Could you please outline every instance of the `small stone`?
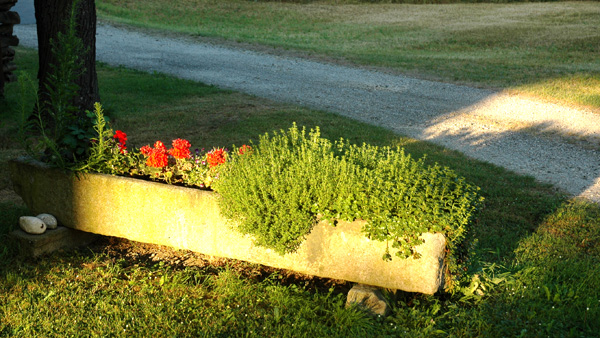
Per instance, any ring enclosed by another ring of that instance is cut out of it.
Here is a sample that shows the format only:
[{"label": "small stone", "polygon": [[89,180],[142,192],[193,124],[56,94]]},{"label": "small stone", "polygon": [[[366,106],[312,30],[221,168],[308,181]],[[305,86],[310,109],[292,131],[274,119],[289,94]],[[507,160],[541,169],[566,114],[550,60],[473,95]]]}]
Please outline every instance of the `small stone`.
[{"label": "small stone", "polygon": [[22,216],[19,220],[19,224],[21,229],[27,233],[32,234],[42,234],[46,231],[47,227],[45,223],[40,219],[36,217],[28,216]]},{"label": "small stone", "polygon": [[390,311],[390,306],[381,292],[377,287],[360,284],[356,284],[349,292],[347,298],[346,307],[356,304],[359,306],[375,315],[387,316],[391,310]]},{"label": "small stone", "polygon": [[46,225],[48,230],[49,229],[56,229],[58,225],[57,219],[53,216],[54,215],[44,213],[36,216],[38,218],[44,222]]}]

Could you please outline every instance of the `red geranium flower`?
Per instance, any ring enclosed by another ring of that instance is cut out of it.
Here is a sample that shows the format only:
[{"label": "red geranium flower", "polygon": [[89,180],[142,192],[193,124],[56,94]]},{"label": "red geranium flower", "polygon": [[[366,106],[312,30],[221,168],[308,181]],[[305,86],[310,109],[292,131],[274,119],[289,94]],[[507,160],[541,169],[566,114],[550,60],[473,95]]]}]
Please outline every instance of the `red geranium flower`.
[{"label": "red geranium flower", "polygon": [[161,168],[167,166],[168,162],[168,158],[164,144],[160,141],[157,141],[154,145],[154,149],[151,148],[149,156],[145,164],[152,167]]},{"label": "red geranium flower", "polygon": [[168,151],[170,155],[171,155],[177,159],[179,159],[190,158],[191,156],[189,149],[191,145],[187,140],[183,139],[177,139],[172,142],[173,148]]},{"label": "red geranium flower", "polygon": [[224,149],[222,148],[217,148],[219,149],[215,149],[207,154],[207,161],[209,165],[210,169],[211,168],[215,167],[226,162],[226,153]]},{"label": "red geranium flower", "polygon": [[240,147],[238,153],[240,154],[238,155],[248,154],[252,152],[252,147],[247,145],[244,145]]},{"label": "red geranium flower", "polygon": [[166,148],[164,144],[160,141],[156,141],[154,145],[154,148],[157,149],[164,151],[166,151]]},{"label": "red geranium flower", "polygon": [[140,151],[143,155],[148,156],[151,154],[152,150],[152,148],[148,145],[146,145],[142,147],[141,146]]},{"label": "red geranium flower", "polygon": [[118,140],[119,143],[121,143],[125,144],[127,140],[127,134],[119,130],[118,129],[115,133],[115,134],[113,137]]},{"label": "red geranium flower", "polygon": [[165,152],[155,151],[153,151],[147,160],[146,165],[153,167],[160,168],[167,166],[168,162],[168,158]]},{"label": "red geranium flower", "polygon": [[124,153],[126,148],[127,134],[119,130],[118,129],[115,133],[115,135],[113,136],[118,142],[119,143],[118,146],[121,153]]}]

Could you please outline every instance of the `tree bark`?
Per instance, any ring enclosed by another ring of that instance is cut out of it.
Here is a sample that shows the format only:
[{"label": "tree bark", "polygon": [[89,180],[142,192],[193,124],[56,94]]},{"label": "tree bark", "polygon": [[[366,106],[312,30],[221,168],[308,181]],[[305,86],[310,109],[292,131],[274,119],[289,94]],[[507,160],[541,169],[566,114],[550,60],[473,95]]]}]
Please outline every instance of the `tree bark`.
[{"label": "tree bark", "polygon": [[[55,63],[52,53],[51,40],[55,41],[59,32],[64,32],[73,0],[34,0],[35,15],[37,22],[39,65],[38,77],[39,83],[39,95],[40,103],[44,104],[48,99],[46,88],[51,70],[51,65]],[[79,94],[73,103],[75,107],[78,107],[81,114],[88,110],[93,110],[94,103],[99,101],[99,95],[96,70],[96,41],[95,37],[96,31],[96,13],[94,0],[81,0],[78,5],[76,21],[77,25],[77,36],[83,41],[86,51],[81,57],[83,61],[84,70],[75,82],[79,87]]]},{"label": "tree bark", "polygon": [[14,46],[18,45],[18,39],[13,35],[13,26],[21,21],[18,12],[9,11],[15,4],[17,0],[0,0],[0,98],[2,98],[4,94],[4,89],[5,83],[14,81],[15,77],[12,73],[14,67],[12,62],[14,58],[14,51],[8,46]]}]

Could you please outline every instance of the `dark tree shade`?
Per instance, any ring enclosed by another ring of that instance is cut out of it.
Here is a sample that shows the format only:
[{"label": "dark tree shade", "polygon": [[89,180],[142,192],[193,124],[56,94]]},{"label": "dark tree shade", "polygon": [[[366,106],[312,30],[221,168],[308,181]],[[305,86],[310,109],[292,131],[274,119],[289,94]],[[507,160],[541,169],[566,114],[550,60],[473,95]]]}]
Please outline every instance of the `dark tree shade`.
[{"label": "dark tree shade", "polygon": [[[66,22],[68,18],[73,0],[34,0],[35,13],[37,24],[39,55],[39,69],[38,76],[40,92],[40,102],[45,103],[47,99],[45,88],[51,69],[50,65],[55,62],[52,55],[51,39],[56,40],[57,34],[64,31]],[[83,61],[84,71],[79,77],[76,82],[80,89],[78,96],[73,104],[82,112],[86,110],[93,110],[93,104],[99,101],[99,96],[95,63],[96,59],[96,41],[95,37],[96,31],[96,13],[94,0],[81,0],[78,5],[77,16],[77,35],[83,42],[86,52],[82,57]]]}]

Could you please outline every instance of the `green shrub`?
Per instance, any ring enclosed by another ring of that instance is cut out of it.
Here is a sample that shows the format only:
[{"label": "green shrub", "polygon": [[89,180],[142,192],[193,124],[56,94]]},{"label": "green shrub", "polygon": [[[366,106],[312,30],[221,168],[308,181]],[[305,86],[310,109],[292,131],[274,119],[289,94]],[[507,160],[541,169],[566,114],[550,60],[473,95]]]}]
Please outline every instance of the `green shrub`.
[{"label": "green shrub", "polygon": [[443,232],[451,247],[453,243],[460,243],[464,240],[466,232],[482,200],[478,195],[478,188],[468,184],[451,170],[438,165],[426,166],[423,159],[415,161],[401,149],[381,148],[362,144],[362,146],[345,145],[343,155],[347,160],[365,170],[366,176],[362,178],[366,183],[361,192],[364,196],[360,217],[368,221],[363,230],[368,237],[376,240],[392,242],[392,247],[397,249],[396,255],[402,258],[416,255],[413,247],[422,243],[418,236],[425,232]]},{"label": "green shrub", "polygon": [[[312,132],[307,139],[304,131],[300,132],[294,127],[288,133],[274,134],[272,138],[267,134],[261,137],[258,145],[254,146],[251,154],[235,155],[228,165],[221,170],[221,177],[212,185],[220,195],[221,209],[226,217],[239,220],[239,229],[242,233],[255,235],[256,244],[271,248],[281,253],[294,251],[310,231],[317,220],[317,206],[333,205],[340,200],[331,192],[340,190],[336,185],[346,185],[338,181],[346,169],[353,169],[339,164],[340,160],[333,155],[331,143],[324,139],[319,138],[318,130]],[[354,176],[348,173],[350,179]]]},{"label": "green shrub", "polygon": [[[320,137],[319,129],[311,130],[307,136],[305,128],[299,131],[295,125],[289,131],[263,135],[251,154],[235,155],[222,171],[214,186],[218,194],[223,215],[237,222],[238,231],[254,236],[256,244],[273,249],[281,254],[295,251],[316,223],[319,215],[335,224],[335,219],[348,220],[362,219],[368,221],[362,230],[368,238],[389,243],[399,258],[418,257],[414,247],[422,243],[418,236],[425,232],[442,232],[448,240],[448,247],[451,254],[462,241],[482,201],[477,192],[478,188],[468,184],[449,169],[438,166],[426,166],[423,159],[415,161],[401,149],[381,148],[364,144],[360,146],[349,144],[342,139],[334,143]],[[389,250],[384,255],[384,259],[392,259]]]}]

